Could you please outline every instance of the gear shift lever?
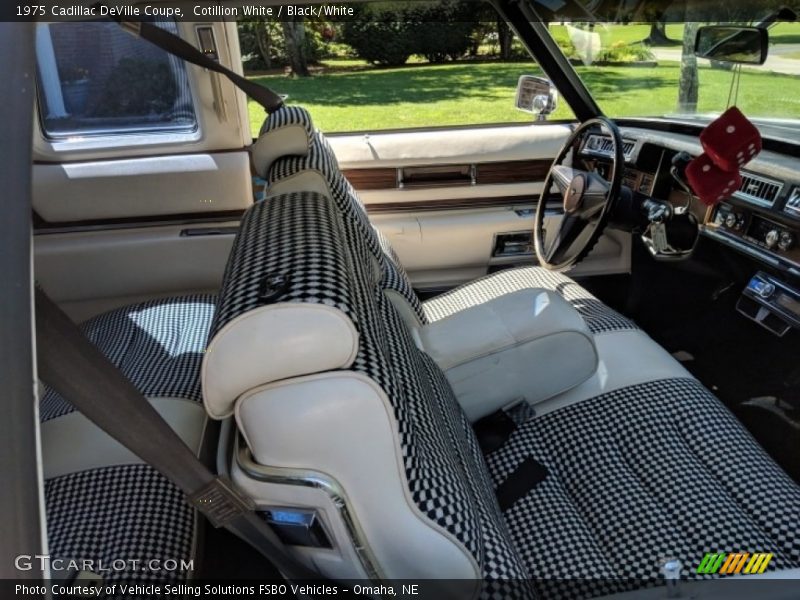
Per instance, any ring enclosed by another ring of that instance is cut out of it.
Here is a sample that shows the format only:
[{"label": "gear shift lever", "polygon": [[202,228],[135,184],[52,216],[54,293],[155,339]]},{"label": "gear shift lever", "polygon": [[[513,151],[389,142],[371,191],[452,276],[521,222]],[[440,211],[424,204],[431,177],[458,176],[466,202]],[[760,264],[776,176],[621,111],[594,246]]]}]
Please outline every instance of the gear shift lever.
[{"label": "gear shift lever", "polygon": [[[651,199],[647,199],[642,204],[642,208],[645,212],[648,223],[646,230],[641,234],[641,238],[653,257],[659,260],[680,260],[688,258],[691,254],[697,241],[697,220],[692,213],[687,210],[688,206],[675,208],[668,202]],[[692,238],[688,248],[677,248],[669,241],[672,237],[674,243],[676,236],[678,240]]]}]

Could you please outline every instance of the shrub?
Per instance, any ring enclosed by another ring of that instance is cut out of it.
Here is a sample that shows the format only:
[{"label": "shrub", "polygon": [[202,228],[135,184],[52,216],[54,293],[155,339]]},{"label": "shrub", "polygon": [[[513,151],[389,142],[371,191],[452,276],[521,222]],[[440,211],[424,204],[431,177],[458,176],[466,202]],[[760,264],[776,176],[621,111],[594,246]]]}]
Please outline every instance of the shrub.
[{"label": "shrub", "polygon": [[595,61],[608,62],[627,62],[650,61],[654,60],[655,56],[647,45],[640,43],[627,44],[621,41],[617,41],[607,48],[601,50],[595,58]]},{"label": "shrub", "polygon": [[412,44],[413,54],[419,54],[425,57],[429,62],[436,63],[457,59],[465,55],[473,44],[472,35],[479,25],[473,14],[474,5],[463,2],[445,0],[438,3],[425,4],[409,3],[409,17],[414,24],[414,36],[409,40]]},{"label": "shrub", "polygon": [[352,47],[359,57],[371,63],[388,66],[398,66],[404,64],[413,52],[409,38],[412,34],[412,29],[407,22],[396,20],[394,13],[386,13],[375,15],[371,6],[364,6],[359,11],[359,17],[345,23],[343,29],[343,41]]},{"label": "shrub", "polygon": [[171,111],[176,95],[176,84],[169,64],[163,61],[134,58],[122,58],[107,78],[93,112],[95,116],[113,116],[121,114],[143,116],[154,114],[160,115]]},{"label": "shrub", "polygon": [[473,44],[472,35],[478,24],[467,3],[454,0],[443,0],[439,2],[393,3],[371,4],[357,7],[356,17],[344,24],[342,40],[353,48],[358,56],[374,64],[396,66],[404,64],[412,54],[418,54],[435,63],[464,56]]}]

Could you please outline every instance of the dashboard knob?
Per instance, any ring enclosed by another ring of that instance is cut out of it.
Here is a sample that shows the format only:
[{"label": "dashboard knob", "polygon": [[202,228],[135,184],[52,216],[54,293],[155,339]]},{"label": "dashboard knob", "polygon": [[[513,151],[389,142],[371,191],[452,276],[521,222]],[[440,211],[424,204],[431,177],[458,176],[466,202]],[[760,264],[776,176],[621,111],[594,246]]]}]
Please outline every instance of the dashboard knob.
[{"label": "dashboard knob", "polygon": [[789,250],[793,245],[795,241],[794,236],[791,232],[787,231],[783,231],[779,237],[778,244],[778,248],[783,251]]},{"label": "dashboard knob", "polygon": [[725,225],[729,228],[735,228],[738,220],[736,213],[730,212],[725,216],[724,221]]},{"label": "dashboard knob", "polygon": [[778,243],[780,239],[780,231],[773,229],[766,233],[765,238],[765,242],[767,247],[771,249],[775,247]]}]

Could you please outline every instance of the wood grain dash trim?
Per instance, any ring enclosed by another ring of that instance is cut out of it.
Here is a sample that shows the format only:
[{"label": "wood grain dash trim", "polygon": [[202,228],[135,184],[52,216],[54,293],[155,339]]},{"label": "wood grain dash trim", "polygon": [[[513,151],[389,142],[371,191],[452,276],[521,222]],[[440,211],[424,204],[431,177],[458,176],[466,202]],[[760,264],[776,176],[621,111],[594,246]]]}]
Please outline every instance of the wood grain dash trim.
[{"label": "wood grain dash trim", "polygon": [[[503,184],[533,182],[542,181],[547,173],[551,165],[551,160],[547,159],[504,161],[480,163],[476,163],[476,184]],[[375,168],[364,168],[344,169],[343,173],[356,190],[366,190],[397,189],[397,168],[377,167]],[[415,184],[414,188],[435,187],[441,186],[443,182],[436,182],[427,186],[423,183]],[[464,184],[460,180],[452,185]],[[445,168],[449,165],[434,165]],[[421,168],[428,165],[420,165]]]},{"label": "wood grain dash trim", "polygon": [[477,163],[477,184],[502,184],[543,181],[551,165],[551,160],[528,160],[482,163]]},{"label": "wood grain dash trim", "polygon": [[394,168],[359,168],[355,169],[346,169],[342,172],[356,190],[366,190],[393,189],[397,187],[397,170]]},{"label": "wood grain dash trim", "polygon": [[538,200],[538,196],[524,195],[516,195],[512,196],[504,196],[480,198],[459,198],[413,201],[377,203],[365,204],[368,214],[414,212],[433,211],[516,206],[525,207],[534,207]]}]

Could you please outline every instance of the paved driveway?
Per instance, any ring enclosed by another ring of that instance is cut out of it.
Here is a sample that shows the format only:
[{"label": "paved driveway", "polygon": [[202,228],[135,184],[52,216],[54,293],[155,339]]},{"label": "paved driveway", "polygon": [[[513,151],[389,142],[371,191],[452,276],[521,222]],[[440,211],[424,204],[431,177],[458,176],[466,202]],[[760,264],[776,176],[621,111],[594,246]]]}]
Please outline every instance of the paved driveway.
[{"label": "paved driveway", "polygon": [[[751,68],[795,75],[800,75],[800,44],[780,44],[770,46],[768,58],[763,66],[754,66]],[[680,47],[667,47],[663,48],[651,48],[657,60],[664,61],[680,61],[682,51]],[[708,61],[704,59],[698,59],[699,64],[708,64]],[[791,54],[797,56],[796,58],[789,58],[784,55]]]}]

